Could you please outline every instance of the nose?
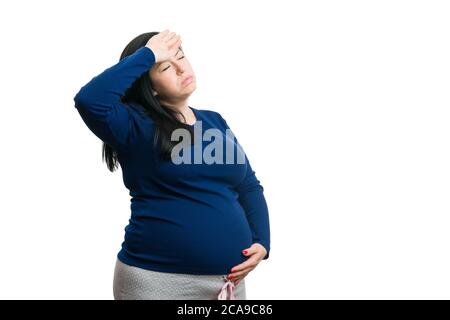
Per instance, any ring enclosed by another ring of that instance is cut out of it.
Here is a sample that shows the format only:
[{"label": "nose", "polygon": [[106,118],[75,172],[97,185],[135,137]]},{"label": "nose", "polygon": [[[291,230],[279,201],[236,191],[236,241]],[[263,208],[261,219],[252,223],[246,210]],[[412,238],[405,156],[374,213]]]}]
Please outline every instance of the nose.
[{"label": "nose", "polygon": [[178,74],[181,75],[185,72],[183,68],[178,68]]},{"label": "nose", "polygon": [[182,62],[178,61],[174,61],[174,63],[178,72],[180,73],[184,73],[185,68],[184,67],[182,64]]}]

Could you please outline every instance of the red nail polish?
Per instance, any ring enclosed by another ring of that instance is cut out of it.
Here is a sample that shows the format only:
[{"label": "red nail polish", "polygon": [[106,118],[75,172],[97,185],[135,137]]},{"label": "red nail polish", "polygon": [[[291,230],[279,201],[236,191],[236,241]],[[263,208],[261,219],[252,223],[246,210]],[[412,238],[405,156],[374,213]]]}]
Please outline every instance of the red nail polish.
[{"label": "red nail polish", "polygon": [[243,253],[246,254],[249,252],[246,250],[244,250]]}]

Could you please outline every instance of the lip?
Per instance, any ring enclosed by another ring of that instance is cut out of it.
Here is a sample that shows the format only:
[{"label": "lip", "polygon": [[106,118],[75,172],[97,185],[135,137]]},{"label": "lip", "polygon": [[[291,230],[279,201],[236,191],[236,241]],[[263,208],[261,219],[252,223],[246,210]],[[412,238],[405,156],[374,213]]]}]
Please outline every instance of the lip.
[{"label": "lip", "polygon": [[188,76],[188,77],[184,79],[181,83],[181,85],[186,85],[190,83],[191,81],[192,83],[193,77],[194,76]]}]

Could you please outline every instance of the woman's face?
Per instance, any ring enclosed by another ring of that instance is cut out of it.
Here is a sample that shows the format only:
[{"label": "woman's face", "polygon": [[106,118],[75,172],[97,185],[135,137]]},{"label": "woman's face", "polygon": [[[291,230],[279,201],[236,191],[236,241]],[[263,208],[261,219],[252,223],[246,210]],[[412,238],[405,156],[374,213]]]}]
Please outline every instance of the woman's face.
[{"label": "woman's face", "polygon": [[[181,48],[176,53],[176,55],[170,59],[160,62],[154,64],[150,70],[151,83],[154,89],[153,94],[158,94],[159,99],[170,101],[187,99],[196,88],[196,78],[189,61],[188,61]],[[181,82],[191,76],[192,76],[192,81],[183,83]]]}]

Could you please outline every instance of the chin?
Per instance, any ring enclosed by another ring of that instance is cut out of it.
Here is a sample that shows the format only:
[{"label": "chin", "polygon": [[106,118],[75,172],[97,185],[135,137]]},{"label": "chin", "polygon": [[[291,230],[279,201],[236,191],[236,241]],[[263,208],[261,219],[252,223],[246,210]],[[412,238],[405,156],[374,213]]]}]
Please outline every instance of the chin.
[{"label": "chin", "polygon": [[191,92],[195,91],[196,87],[196,84],[195,79],[194,81],[185,87],[182,88],[182,90]]}]

